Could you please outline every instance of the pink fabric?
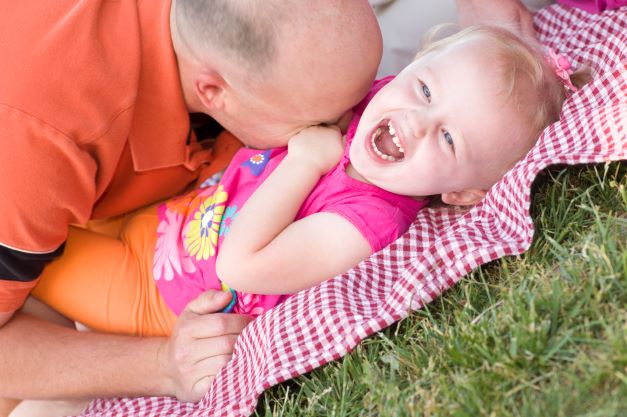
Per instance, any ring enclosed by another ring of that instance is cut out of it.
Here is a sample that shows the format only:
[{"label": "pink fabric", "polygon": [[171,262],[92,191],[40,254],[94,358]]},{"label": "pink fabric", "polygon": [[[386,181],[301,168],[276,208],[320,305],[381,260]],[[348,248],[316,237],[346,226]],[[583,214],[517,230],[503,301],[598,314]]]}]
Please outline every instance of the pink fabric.
[{"label": "pink fabric", "polygon": [[401,319],[435,299],[475,267],[503,256],[522,253],[529,248],[533,235],[533,222],[529,214],[531,184],[538,173],[548,165],[589,163],[627,159],[627,15],[621,11],[608,11],[599,15],[588,14],[578,9],[555,5],[536,13],[535,22],[541,41],[571,59],[576,68],[586,62],[594,69],[594,80],[587,86],[572,94],[564,106],[560,121],[545,130],[535,148],[493,188],[484,202],[468,212],[428,208],[421,210],[409,231],[394,243],[345,274],[294,296],[251,323],[238,340],[232,361],[218,374],[205,398],[197,404],[181,403],[171,398],[104,399],[93,401],[85,411],[84,416],[164,417],[169,416],[247,416],[254,411],[259,395],[269,387],[312,370],[349,352],[364,338]]},{"label": "pink fabric", "polygon": [[[230,229],[230,225],[246,201],[288,153],[285,148],[264,151],[243,148],[235,155],[219,184],[194,190],[185,195],[162,204],[158,207],[159,222],[153,274],[160,292],[167,305],[178,315],[188,303],[206,289],[225,290],[229,288],[217,278],[215,264],[220,245]],[[320,212],[336,213],[352,223],[370,244],[373,253],[379,251],[406,232],[420,209],[426,205],[426,201],[417,201],[410,197],[397,195],[349,177],[345,172],[348,162],[348,152],[358,122],[365,105],[379,89],[389,81],[391,77],[375,83],[371,92],[356,110],[348,132],[344,155],[339,164],[322,178],[300,208],[295,220]],[[287,297],[279,295],[261,295],[238,292],[234,312],[257,316],[271,309]]]},{"label": "pink fabric", "polygon": [[557,0],[557,2],[566,5],[573,7],[577,7],[591,13],[599,13],[607,9],[607,10],[614,9],[627,5],[627,0]]}]

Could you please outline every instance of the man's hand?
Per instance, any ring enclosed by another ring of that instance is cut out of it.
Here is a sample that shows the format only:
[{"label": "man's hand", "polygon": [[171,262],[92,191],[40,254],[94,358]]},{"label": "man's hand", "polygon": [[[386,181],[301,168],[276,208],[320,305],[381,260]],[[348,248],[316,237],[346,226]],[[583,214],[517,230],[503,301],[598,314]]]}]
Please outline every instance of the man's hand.
[{"label": "man's hand", "polygon": [[519,30],[521,34],[535,38],[536,36],[532,20],[532,16],[530,12],[520,0],[456,0],[458,11],[460,26],[465,27],[477,24],[499,24]]},{"label": "man's hand", "polygon": [[340,130],[334,126],[323,126],[319,125],[306,128],[299,133],[293,136],[288,143],[288,155],[292,158],[298,158],[303,161],[311,163],[321,176],[337,165],[341,158],[343,153],[343,149]]},{"label": "man's hand", "polygon": [[172,392],[179,400],[194,402],[203,398],[215,376],[227,363],[231,358],[236,339],[252,318],[248,316],[217,313],[227,305],[231,298],[230,293],[218,291],[208,290],[192,301],[188,305],[178,318],[170,338],[160,352],[160,362],[167,373],[167,377],[169,382],[167,392]]}]

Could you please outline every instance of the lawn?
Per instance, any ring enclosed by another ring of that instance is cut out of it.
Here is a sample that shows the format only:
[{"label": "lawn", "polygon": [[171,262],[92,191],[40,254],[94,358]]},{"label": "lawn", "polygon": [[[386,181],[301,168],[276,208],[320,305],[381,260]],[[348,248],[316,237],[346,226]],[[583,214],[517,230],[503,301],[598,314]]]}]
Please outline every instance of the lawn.
[{"label": "lawn", "polygon": [[536,227],[534,242],[529,251],[521,256],[505,258],[482,267],[463,279],[453,288],[426,308],[364,341],[350,354],[317,370],[271,389],[260,398],[255,416],[589,416],[610,417],[627,415],[627,169],[624,162],[580,167],[555,167],[543,173],[534,186],[532,213]]}]

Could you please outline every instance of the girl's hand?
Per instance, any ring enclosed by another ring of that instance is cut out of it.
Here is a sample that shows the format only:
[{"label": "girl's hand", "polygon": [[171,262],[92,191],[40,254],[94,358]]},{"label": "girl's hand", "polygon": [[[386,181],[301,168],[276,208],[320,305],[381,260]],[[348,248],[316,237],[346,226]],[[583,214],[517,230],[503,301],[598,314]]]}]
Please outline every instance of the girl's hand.
[{"label": "girl's hand", "polygon": [[291,138],[288,143],[288,156],[294,158],[298,158],[302,161],[311,164],[318,172],[320,176],[325,174],[338,164],[343,154],[343,147],[341,134],[339,129],[334,126],[313,126],[303,130]]}]

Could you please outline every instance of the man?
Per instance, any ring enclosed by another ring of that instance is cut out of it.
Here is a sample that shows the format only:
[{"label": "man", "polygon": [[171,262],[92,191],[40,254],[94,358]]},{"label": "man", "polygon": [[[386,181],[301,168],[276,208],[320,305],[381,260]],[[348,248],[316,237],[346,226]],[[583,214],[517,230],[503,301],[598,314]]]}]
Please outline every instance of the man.
[{"label": "man", "polygon": [[190,130],[188,112],[206,112],[250,146],[265,147],[285,145],[289,137],[305,127],[321,123],[332,123],[364,96],[372,83],[381,55],[381,40],[375,16],[366,0],[171,0],[155,1],[59,0],[52,2],[34,0],[18,4],[0,3],[0,135],[3,145],[0,166],[0,325],[0,396],[16,398],[83,398],[101,396],[171,395],[187,401],[200,400],[212,378],[230,357],[235,339],[250,319],[235,315],[207,314],[219,311],[230,301],[224,294],[208,292],[190,304],[179,319],[171,338],[139,338],[79,332],[40,320],[18,311],[45,265],[62,253],[69,224],[85,224],[89,219],[116,216],[180,192],[195,179],[209,153],[201,149]]},{"label": "man", "polygon": [[188,402],[202,398],[213,376],[230,357],[235,338],[248,321],[236,315],[208,314],[221,310],[229,300],[223,293],[207,293],[192,302],[181,316],[170,339],[125,337],[77,332],[16,312],[44,265],[61,253],[68,224],[122,213],[180,191],[195,178],[202,156],[189,130],[187,111],[200,111],[209,114],[249,145],[264,147],[280,145],[305,126],[334,121],[364,95],[374,75],[381,51],[380,35],[368,3],[360,0],[211,0],[183,0],[156,2],[61,0],[54,2],[33,1],[0,6],[0,34],[3,65],[0,69],[0,131],[5,147],[0,157],[0,180],[4,197],[0,203],[0,273],[5,282],[0,289],[0,371],[0,395],[21,398],[72,398],[121,395],[173,395]]}]

